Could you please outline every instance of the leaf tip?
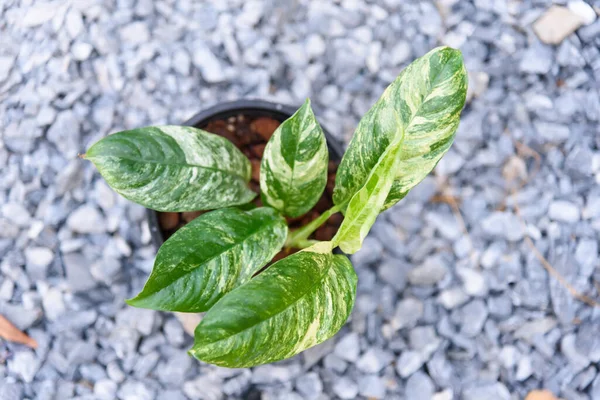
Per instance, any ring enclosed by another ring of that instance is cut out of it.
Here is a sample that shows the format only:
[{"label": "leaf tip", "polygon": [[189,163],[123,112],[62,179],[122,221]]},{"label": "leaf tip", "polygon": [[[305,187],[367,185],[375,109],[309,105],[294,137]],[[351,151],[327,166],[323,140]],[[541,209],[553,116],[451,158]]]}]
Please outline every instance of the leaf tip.
[{"label": "leaf tip", "polygon": [[138,295],[131,298],[127,299],[124,300],[126,304],[133,307],[142,308],[151,308],[146,304],[145,303],[144,298],[140,298],[140,297],[139,293]]},{"label": "leaf tip", "polygon": [[440,46],[435,49],[433,51],[447,53],[453,55],[459,56],[462,57],[462,53],[461,50],[445,45],[444,46]]}]

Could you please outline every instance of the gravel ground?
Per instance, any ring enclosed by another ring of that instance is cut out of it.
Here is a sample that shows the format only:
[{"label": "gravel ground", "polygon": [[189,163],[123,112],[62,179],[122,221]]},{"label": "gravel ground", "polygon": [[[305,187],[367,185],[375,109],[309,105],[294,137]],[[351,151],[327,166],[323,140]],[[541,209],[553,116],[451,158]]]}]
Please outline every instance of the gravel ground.
[{"label": "gravel ground", "polygon": [[[36,351],[0,340],[0,399],[207,400],[250,398],[269,400],[352,398],[441,400],[522,399],[531,389],[546,388],[567,400],[600,399],[600,309],[578,300],[546,271],[532,244],[576,291],[600,300],[598,241],[600,226],[600,100],[598,90],[600,79],[600,2],[571,1],[558,21],[537,19],[551,7],[551,1],[365,0],[307,1],[75,0],[71,1],[3,0],[0,4],[0,288],[0,312],[40,343]],[[256,97],[297,104],[310,95],[322,123],[340,140],[348,140],[358,119],[406,64],[441,43],[462,49],[470,76],[469,101],[453,148],[431,176],[398,205],[380,217],[363,249],[352,258],[359,276],[357,302],[350,321],[335,338],[288,361],[250,369],[228,370],[198,363],[185,354],[192,341],[174,315],[126,307],[123,300],[140,290],[154,257],[144,210],[114,195],[90,164],[76,158],[88,145],[110,132],[151,124],[180,123],[199,110],[222,100]]]}]

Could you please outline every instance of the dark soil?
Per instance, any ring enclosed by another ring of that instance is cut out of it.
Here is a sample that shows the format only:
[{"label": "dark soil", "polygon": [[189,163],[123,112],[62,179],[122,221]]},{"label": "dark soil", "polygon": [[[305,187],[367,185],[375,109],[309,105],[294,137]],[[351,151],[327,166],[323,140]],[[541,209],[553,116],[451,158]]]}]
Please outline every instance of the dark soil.
[{"label": "dark soil", "polygon": [[[214,120],[201,128],[209,132],[223,136],[233,143],[250,159],[252,166],[252,179],[250,183],[250,188],[259,194],[259,172],[262,155],[266,144],[280,122],[274,119],[262,117],[258,118],[249,118],[243,115],[235,117],[231,117],[225,120]],[[297,229],[305,225],[333,206],[332,195],[338,162],[330,161],[328,171],[328,180],[326,189],[318,202],[313,209],[303,216],[296,218],[287,218],[289,230]],[[182,226],[205,212],[203,211],[177,213],[157,212],[159,224],[163,238],[167,239]],[[341,223],[343,217],[339,214],[335,214],[309,238],[324,241],[332,239]],[[292,249],[287,251],[283,250],[273,258],[274,262],[298,250]],[[254,202],[258,206],[262,205],[259,195]]]}]

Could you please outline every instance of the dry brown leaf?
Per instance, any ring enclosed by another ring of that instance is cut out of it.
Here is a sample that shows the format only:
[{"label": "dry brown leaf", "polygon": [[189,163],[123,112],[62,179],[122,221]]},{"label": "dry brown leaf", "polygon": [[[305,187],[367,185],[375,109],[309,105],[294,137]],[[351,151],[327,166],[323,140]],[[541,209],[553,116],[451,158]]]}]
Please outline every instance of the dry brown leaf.
[{"label": "dry brown leaf", "polygon": [[8,341],[23,344],[27,346],[35,349],[38,345],[36,341],[21,331],[17,328],[9,321],[4,317],[0,314],[0,337]]},{"label": "dry brown leaf", "polygon": [[533,390],[535,391],[531,391],[526,397],[525,400],[558,400],[550,391],[546,390]]}]

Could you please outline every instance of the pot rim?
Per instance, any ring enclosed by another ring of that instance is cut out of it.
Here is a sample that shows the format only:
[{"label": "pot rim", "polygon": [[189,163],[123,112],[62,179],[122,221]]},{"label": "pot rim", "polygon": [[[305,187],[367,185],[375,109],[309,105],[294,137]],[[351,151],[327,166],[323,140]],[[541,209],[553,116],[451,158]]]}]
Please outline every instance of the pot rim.
[{"label": "pot rim", "polygon": [[[181,125],[196,127],[202,126],[209,122],[209,120],[224,119],[240,114],[248,115],[257,114],[262,114],[262,116],[270,116],[282,121],[292,116],[298,108],[289,105],[258,99],[240,99],[240,100],[221,102],[202,110],[187,120]],[[151,240],[157,251],[164,242],[164,239],[160,230],[158,220],[158,212],[151,209],[146,209],[151,237]],[[321,125],[325,135],[330,155],[330,159],[340,162],[343,155],[343,146],[327,130],[323,125]]]}]

